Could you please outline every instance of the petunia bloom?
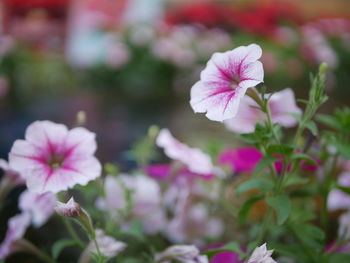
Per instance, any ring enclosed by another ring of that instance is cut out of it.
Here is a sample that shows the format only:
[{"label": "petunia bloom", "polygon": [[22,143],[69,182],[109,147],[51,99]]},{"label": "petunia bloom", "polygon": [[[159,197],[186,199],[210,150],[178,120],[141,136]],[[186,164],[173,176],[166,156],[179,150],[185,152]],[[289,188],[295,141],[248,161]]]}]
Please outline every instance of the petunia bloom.
[{"label": "petunia bloom", "polygon": [[[297,106],[294,94],[292,89],[287,88],[279,92],[272,94],[269,100],[268,104],[270,109],[271,117],[272,122],[288,128],[297,125],[298,121],[289,113],[301,114],[301,109]],[[230,130],[237,133],[249,133],[254,131],[256,123],[262,123],[266,120],[266,116],[260,109],[256,108],[259,105],[251,98],[246,96],[242,98],[241,104],[236,116],[233,118],[229,119],[224,122],[226,127]],[[266,96],[270,96],[267,93]]]},{"label": "petunia bloom", "polygon": [[267,250],[266,245],[266,243],[259,247],[255,248],[247,263],[276,263],[276,262],[271,256],[273,252],[273,250]]},{"label": "petunia bloom", "polygon": [[66,126],[48,121],[37,121],[28,126],[25,135],[25,140],[16,140],[9,154],[9,162],[11,167],[20,172],[21,176],[25,178],[28,190],[39,193],[51,192],[56,193],[72,187],[77,184],[85,185],[90,181],[101,175],[101,165],[94,155],[97,147],[96,145],[95,134],[81,127],[68,130]]},{"label": "petunia bloom", "polygon": [[254,87],[263,81],[264,73],[262,63],[258,60],[262,54],[261,47],[255,44],[247,46],[242,46],[227,52],[221,53],[214,53],[208,62],[205,69],[201,72],[200,80],[192,87],[190,104],[195,113],[205,113],[210,120],[221,121],[235,117],[238,111],[240,102],[248,88]]},{"label": "petunia bloom", "polygon": [[250,172],[254,171],[257,164],[262,158],[263,156],[261,152],[255,148],[253,147],[244,147],[246,148],[228,149],[226,150],[219,155],[219,160],[218,160],[220,164],[226,164],[230,165],[233,171],[236,172]]},{"label": "petunia bloom", "polygon": [[[96,240],[99,247],[100,252],[107,258],[112,258],[116,256],[122,251],[126,248],[127,245],[125,243],[118,241],[112,237],[111,236],[107,236],[102,229],[96,229],[95,233],[96,235]],[[89,247],[90,251],[94,252],[95,254],[97,251],[96,247],[94,243],[94,242],[90,242]]]},{"label": "petunia bloom", "polygon": [[[160,187],[156,180],[146,176],[140,175],[130,175],[122,174],[117,177],[107,176],[105,180],[105,199],[101,198],[97,200],[97,206],[101,209],[110,211],[116,219],[122,221],[119,212],[127,207],[127,202],[126,197],[127,191],[132,191],[132,200],[133,204],[131,213],[133,218],[141,220],[145,231],[147,233],[153,234],[163,229],[166,224],[166,218],[161,203],[161,192]],[[127,227],[127,223],[123,222],[123,226]]]},{"label": "petunia bloom", "polygon": [[168,248],[164,251],[160,253],[156,254],[156,256],[155,260],[157,263],[168,262],[170,261],[168,260],[176,260],[180,262],[187,263],[207,263],[208,261],[207,257],[205,256],[200,256],[200,254],[199,249],[192,245],[175,245]]},{"label": "petunia bloom", "polygon": [[0,159],[0,169],[3,170],[4,174],[16,185],[20,185],[25,184],[25,181],[18,172],[13,169],[6,160],[2,159]]},{"label": "petunia bloom", "polygon": [[191,148],[175,139],[172,135],[168,129],[162,129],[159,134],[157,138],[156,143],[159,147],[163,148],[166,155],[173,160],[177,160],[186,165],[191,172],[195,173],[204,174],[208,174],[212,173],[213,169],[213,165],[209,156],[205,154],[199,149],[195,148]]},{"label": "petunia bloom", "polygon": [[[328,210],[332,211],[344,209],[345,210],[350,210],[350,196],[342,191],[338,189],[332,189],[328,196],[327,204]],[[350,173],[348,172],[344,172],[339,176],[338,180],[338,184],[345,187],[350,187]]]},{"label": "petunia bloom", "polygon": [[19,207],[22,212],[28,212],[31,216],[32,222],[35,227],[39,227],[46,223],[51,216],[54,212],[54,207],[56,203],[56,196],[52,193],[48,192],[43,194],[36,193],[25,190],[21,195],[19,199]]},{"label": "petunia bloom", "polygon": [[14,242],[22,238],[25,234],[26,230],[30,224],[30,215],[27,213],[22,213],[11,218],[8,222],[8,227],[5,239],[0,246],[0,259],[4,259],[16,251],[16,249],[14,245]]}]

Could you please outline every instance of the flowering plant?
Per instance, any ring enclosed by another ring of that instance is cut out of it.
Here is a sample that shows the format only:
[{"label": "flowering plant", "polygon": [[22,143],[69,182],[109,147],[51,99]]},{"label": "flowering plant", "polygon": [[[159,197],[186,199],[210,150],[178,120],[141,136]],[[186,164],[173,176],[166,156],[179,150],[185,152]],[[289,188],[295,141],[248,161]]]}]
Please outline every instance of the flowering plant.
[{"label": "flowering plant", "polygon": [[[333,116],[317,114],[318,108],[327,101],[325,85],[326,64],[321,64],[317,73],[312,77],[309,98],[297,101],[305,105],[303,111],[297,104],[291,89],[274,92],[265,87],[263,65],[259,60],[263,52],[259,45],[252,44],[221,53],[215,53],[202,72],[199,81],[192,87],[190,104],[195,112],[205,113],[208,119],[222,123],[249,147],[222,150],[210,155],[197,148],[191,147],[179,141],[166,129],[150,128],[147,136],[136,144],[131,153],[140,166],[136,170],[120,173],[116,164],[106,163],[103,171],[99,160],[95,157],[96,145],[95,134],[82,127],[68,128],[64,125],[46,121],[36,121],[27,128],[24,140],[15,140],[9,155],[9,162],[1,161],[1,167],[4,171],[0,189],[0,196],[3,200],[11,190],[19,185],[27,186],[19,200],[19,214],[9,219],[7,233],[0,247],[0,258],[5,259],[18,252],[33,254],[46,262],[67,262],[76,254],[77,262],[183,262],[187,263],[222,262],[270,263],[277,262],[322,262],[326,263],[349,262],[350,250],[350,163],[350,109],[336,109]],[[25,232],[31,226],[38,228],[51,221],[55,212],[67,230],[63,238],[58,235],[50,250],[25,238]],[[164,150],[163,159],[171,159],[162,164],[156,146]],[[295,133],[290,134],[286,128],[296,127]],[[74,253],[65,253],[68,247],[75,248]],[[319,130],[317,123],[326,127]]]}]

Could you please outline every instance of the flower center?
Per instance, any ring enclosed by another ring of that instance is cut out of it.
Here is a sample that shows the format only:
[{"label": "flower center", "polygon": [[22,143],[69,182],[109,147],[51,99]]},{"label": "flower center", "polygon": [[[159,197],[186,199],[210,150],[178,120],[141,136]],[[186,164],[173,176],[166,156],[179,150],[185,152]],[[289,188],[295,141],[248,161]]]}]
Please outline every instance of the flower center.
[{"label": "flower center", "polygon": [[232,89],[236,89],[238,86],[240,82],[240,78],[239,75],[234,75],[231,80],[231,85]]},{"label": "flower center", "polygon": [[51,156],[50,157],[47,162],[50,167],[54,169],[57,169],[61,167],[64,161],[64,156],[58,154],[54,154]]}]

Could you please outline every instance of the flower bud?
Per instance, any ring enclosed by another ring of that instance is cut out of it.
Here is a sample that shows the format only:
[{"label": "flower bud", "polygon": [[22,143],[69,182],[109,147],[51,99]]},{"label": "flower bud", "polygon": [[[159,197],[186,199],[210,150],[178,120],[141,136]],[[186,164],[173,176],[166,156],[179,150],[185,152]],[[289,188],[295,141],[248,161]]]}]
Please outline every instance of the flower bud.
[{"label": "flower bud", "polygon": [[76,220],[84,229],[90,238],[93,239],[95,238],[95,232],[89,215],[79,204],[75,202],[73,196],[67,203],[57,202],[57,204],[55,208],[55,210],[59,215],[67,217],[70,217]]}]

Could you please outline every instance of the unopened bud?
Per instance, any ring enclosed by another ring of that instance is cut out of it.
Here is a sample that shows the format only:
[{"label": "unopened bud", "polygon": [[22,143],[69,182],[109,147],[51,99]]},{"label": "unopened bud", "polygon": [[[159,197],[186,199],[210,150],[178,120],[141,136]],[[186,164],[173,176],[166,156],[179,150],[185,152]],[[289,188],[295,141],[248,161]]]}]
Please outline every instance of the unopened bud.
[{"label": "unopened bud", "polygon": [[85,111],[79,111],[76,116],[77,127],[78,126],[84,126],[86,122],[86,115]]},{"label": "unopened bud", "polygon": [[326,73],[328,65],[327,67],[327,64],[324,62],[320,64],[319,69],[320,74],[322,74],[322,75]]},{"label": "unopened bud", "polygon": [[151,125],[148,130],[148,135],[151,139],[155,139],[158,135],[160,130],[158,126],[156,125]]},{"label": "unopened bud", "polygon": [[83,227],[90,238],[94,238],[95,234],[95,232],[89,215],[79,204],[75,202],[73,196],[67,203],[57,202],[55,209],[55,210],[59,215],[67,217],[70,217],[76,220]]}]

